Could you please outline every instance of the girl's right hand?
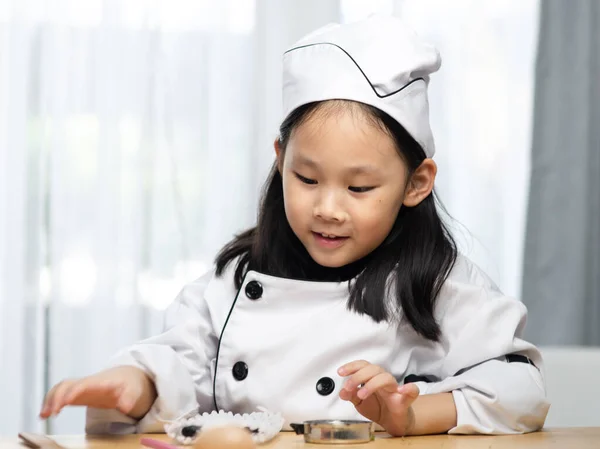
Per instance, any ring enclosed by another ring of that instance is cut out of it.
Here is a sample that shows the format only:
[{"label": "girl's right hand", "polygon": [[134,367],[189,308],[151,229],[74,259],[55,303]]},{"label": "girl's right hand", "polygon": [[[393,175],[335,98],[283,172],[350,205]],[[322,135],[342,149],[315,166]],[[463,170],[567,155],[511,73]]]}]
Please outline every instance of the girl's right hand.
[{"label": "girl's right hand", "polygon": [[45,419],[59,413],[66,405],[76,405],[107,409],[115,409],[137,420],[146,414],[156,399],[156,391],[154,383],[145,372],[138,368],[131,366],[117,366],[84,378],[64,380],[53,387],[46,396],[39,416]]}]

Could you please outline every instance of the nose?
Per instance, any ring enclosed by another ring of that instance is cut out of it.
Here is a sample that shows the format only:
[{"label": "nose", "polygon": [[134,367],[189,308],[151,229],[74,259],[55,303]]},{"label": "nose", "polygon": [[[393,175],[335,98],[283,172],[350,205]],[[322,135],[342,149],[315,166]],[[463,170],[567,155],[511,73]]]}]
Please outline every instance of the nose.
[{"label": "nose", "polygon": [[313,214],[315,218],[318,218],[325,221],[341,222],[346,221],[347,215],[340,201],[336,196],[335,192],[331,190],[327,190],[322,192],[319,196],[315,205]]}]

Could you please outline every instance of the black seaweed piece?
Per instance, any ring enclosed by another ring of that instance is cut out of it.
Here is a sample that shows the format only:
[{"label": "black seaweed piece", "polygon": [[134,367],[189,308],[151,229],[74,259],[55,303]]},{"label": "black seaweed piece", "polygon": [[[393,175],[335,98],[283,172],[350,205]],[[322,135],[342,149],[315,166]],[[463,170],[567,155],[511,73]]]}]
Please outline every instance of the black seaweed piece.
[{"label": "black seaweed piece", "polygon": [[185,437],[192,437],[196,436],[196,435],[200,429],[200,426],[192,425],[188,425],[190,426],[186,426],[181,429],[181,434]]}]

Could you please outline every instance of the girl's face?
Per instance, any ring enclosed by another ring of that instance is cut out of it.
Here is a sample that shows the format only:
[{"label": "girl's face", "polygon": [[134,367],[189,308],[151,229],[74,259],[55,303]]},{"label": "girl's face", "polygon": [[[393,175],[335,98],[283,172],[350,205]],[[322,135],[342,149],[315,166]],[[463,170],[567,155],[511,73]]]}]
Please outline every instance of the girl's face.
[{"label": "girl's face", "polygon": [[379,246],[389,233],[397,217],[400,208],[410,192],[408,168],[396,149],[393,139],[367,119],[357,107],[350,110],[323,114],[319,111],[293,131],[284,154],[276,143],[279,167],[282,176],[286,216],[293,231],[306,248],[311,257],[320,265],[328,267],[340,267],[363,258]]}]

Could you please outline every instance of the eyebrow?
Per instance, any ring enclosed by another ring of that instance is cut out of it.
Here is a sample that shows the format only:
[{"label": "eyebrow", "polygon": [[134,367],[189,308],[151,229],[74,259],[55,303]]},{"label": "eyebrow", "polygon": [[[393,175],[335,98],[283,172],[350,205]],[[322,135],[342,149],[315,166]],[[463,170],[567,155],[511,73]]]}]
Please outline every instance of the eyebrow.
[{"label": "eyebrow", "polygon": [[[347,168],[347,172],[354,175],[363,174],[368,174],[377,173],[378,169],[372,165],[358,165]],[[314,161],[304,156],[300,155],[295,158],[296,162],[300,165],[303,165],[311,168],[318,169],[318,164]]]}]

